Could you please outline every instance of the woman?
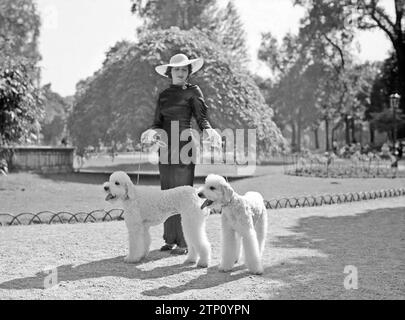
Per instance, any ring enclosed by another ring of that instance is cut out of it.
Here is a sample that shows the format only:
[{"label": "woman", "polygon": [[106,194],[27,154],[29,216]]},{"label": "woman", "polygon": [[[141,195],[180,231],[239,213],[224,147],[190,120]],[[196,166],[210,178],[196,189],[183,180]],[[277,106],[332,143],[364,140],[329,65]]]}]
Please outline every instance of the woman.
[{"label": "woman", "polygon": [[[190,143],[195,143],[190,135],[188,141],[180,141],[179,138],[184,129],[191,131],[191,118],[195,118],[200,130],[206,130],[210,139],[214,145],[218,147],[221,143],[221,137],[211,126],[207,118],[207,106],[204,100],[203,94],[198,86],[188,83],[189,77],[203,67],[203,58],[189,60],[187,56],[183,54],[176,54],[170,59],[170,63],[158,66],[155,69],[159,74],[170,79],[171,83],[169,87],[160,93],[155,112],[154,122],[151,128],[145,131],[141,137],[141,142],[149,144],[156,140],[158,132],[155,129],[163,129],[167,135],[168,139],[167,152],[167,158],[168,162],[159,161],[159,171],[160,175],[161,189],[164,190],[184,185],[188,185],[193,186],[195,169],[196,155],[192,153],[192,147],[188,155],[192,163],[182,161],[181,157],[172,159],[172,150],[171,146],[174,144],[180,146],[175,154],[180,155],[181,148]],[[172,254],[187,254],[187,245],[182,231],[180,215],[176,215],[167,219],[164,224],[164,232],[163,237],[165,244],[160,250],[167,251],[171,250]],[[178,126],[179,130],[178,135],[171,137],[173,125]],[[163,149],[159,149],[160,156]]]}]

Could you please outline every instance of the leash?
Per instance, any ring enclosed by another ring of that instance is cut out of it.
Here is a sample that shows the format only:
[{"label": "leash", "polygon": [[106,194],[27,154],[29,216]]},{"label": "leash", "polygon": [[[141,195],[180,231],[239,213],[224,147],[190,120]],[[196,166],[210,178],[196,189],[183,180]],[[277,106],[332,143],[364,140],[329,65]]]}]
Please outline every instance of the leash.
[{"label": "leash", "polygon": [[[142,157],[143,154],[145,149],[144,150],[145,144],[141,142],[141,150],[139,154],[138,170],[137,177],[137,186],[139,183],[140,171],[141,167]],[[161,147],[166,147],[167,145],[165,142],[160,140],[161,139],[154,138],[154,139],[151,145],[153,145],[156,143]]]},{"label": "leash", "polygon": [[141,168],[142,155],[144,151],[144,146],[141,142],[141,150],[139,154],[138,170],[137,177],[137,183],[135,184],[139,185],[140,170]]}]

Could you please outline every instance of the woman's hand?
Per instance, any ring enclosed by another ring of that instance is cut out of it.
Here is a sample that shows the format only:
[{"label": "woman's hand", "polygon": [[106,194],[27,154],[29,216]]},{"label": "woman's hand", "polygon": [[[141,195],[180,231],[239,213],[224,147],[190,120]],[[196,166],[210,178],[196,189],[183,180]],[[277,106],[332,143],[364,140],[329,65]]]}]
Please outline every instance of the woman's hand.
[{"label": "woman's hand", "polygon": [[145,131],[144,131],[141,136],[141,143],[144,144],[149,145],[147,144],[152,144],[156,141],[157,131],[153,129],[149,129]]},{"label": "woman's hand", "polygon": [[156,130],[152,129],[149,129],[142,133],[141,138],[141,144],[148,146],[150,146],[153,144],[158,143],[159,146],[163,147],[167,146],[165,142],[161,140],[161,138],[159,134]]},{"label": "woman's hand", "polygon": [[208,139],[213,147],[215,148],[222,149],[222,138],[220,134],[214,129],[210,128],[211,129],[206,129],[206,131],[208,135]]}]

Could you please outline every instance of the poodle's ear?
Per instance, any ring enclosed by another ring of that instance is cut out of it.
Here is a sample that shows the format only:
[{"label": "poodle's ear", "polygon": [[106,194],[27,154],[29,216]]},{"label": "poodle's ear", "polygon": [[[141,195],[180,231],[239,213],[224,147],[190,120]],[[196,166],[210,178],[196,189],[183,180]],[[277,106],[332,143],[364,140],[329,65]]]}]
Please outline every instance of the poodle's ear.
[{"label": "poodle's ear", "polygon": [[234,192],[234,191],[230,185],[231,184],[225,183],[223,185],[222,183],[220,187],[222,192],[223,197],[223,201],[225,202],[229,202],[231,199]]},{"label": "poodle's ear", "polygon": [[125,184],[125,189],[126,195],[126,199],[135,199],[135,192],[133,183],[130,181],[126,183]]}]

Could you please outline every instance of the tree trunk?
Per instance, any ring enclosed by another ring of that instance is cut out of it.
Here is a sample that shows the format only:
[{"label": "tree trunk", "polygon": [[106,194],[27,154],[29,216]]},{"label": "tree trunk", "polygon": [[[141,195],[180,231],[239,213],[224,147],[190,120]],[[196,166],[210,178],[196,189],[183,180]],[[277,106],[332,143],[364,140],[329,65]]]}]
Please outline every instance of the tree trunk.
[{"label": "tree trunk", "polygon": [[344,119],[345,123],[345,139],[346,145],[350,145],[350,125],[348,117],[348,115],[345,115]]},{"label": "tree trunk", "polygon": [[[342,120],[340,118],[336,125],[332,128],[331,135],[331,140],[332,144],[334,143],[332,142],[336,140],[335,134],[337,130],[342,124]],[[333,148],[333,144],[332,146]]]},{"label": "tree trunk", "polygon": [[[401,96],[399,107],[405,114],[405,40],[402,33],[399,34],[402,35],[398,37],[398,41],[394,45],[396,53],[398,64],[398,73],[396,85],[396,90]],[[397,134],[399,138],[405,137],[405,128],[403,127],[398,130]]]},{"label": "tree trunk", "polygon": [[296,129],[294,121],[291,121],[292,135],[291,139],[291,143],[292,151],[295,152],[296,150]]},{"label": "tree trunk", "polygon": [[297,151],[300,152],[301,150],[301,138],[302,128],[301,113],[301,109],[299,109],[297,123]]},{"label": "tree trunk", "polygon": [[326,141],[326,151],[329,151],[330,147],[329,142],[329,121],[326,117],[325,120],[325,125]]},{"label": "tree trunk", "polygon": [[315,145],[315,149],[319,149],[319,139],[318,132],[318,128],[314,128],[313,130],[314,136]]},{"label": "tree trunk", "polygon": [[405,111],[405,43],[403,37],[403,35],[400,30],[397,34],[398,38],[396,39],[398,40],[393,43],[398,63],[398,77],[396,82],[396,86],[395,86],[397,91],[401,96],[400,107],[404,113]]},{"label": "tree trunk", "polygon": [[355,120],[353,117],[351,120],[351,130],[352,138],[352,142],[354,143],[358,142],[356,141],[355,132],[356,134],[355,125]]},{"label": "tree trunk", "polygon": [[373,146],[374,146],[375,142],[375,130],[373,125],[369,122],[369,126],[370,138],[370,145]]}]

